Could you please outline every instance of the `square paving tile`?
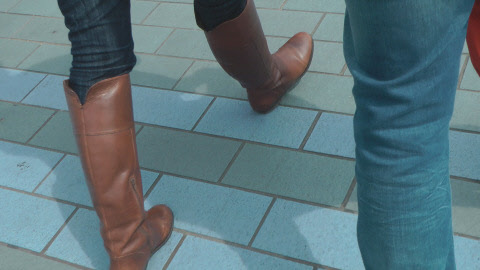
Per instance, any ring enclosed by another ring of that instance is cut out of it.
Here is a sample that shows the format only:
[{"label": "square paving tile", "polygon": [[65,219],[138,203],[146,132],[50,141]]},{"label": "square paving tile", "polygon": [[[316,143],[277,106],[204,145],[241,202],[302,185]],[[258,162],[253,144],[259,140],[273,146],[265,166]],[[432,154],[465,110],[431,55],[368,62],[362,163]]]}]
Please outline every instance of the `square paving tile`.
[{"label": "square paving tile", "polygon": [[336,206],[340,206],[344,199],[354,177],[354,162],[350,161],[326,157],[305,153],[256,145],[246,144],[223,180],[222,183],[240,187],[322,204]]},{"label": "square paving tile", "polygon": [[332,0],[288,0],[284,8],[285,9],[299,10],[312,11],[325,12],[340,13],[344,13],[346,8],[344,1]]},{"label": "square paving tile", "polygon": [[455,232],[477,237],[480,237],[480,220],[480,184],[457,180],[452,179],[451,184],[452,184],[453,224]]},{"label": "square paving tile", "polygon": [[278,107],[268,114],[259,114],[254,112],[251,108],[248,102],[236,100],[217,98],[206,114],[195,129],[195,131],[246,140],[248,140],[294,148],[298,148],[304,139],[318,112],[284,107]]},{"label": "square paving tile", "polygon": [[345,208],[353,211],[358,212],[358,203],[357,190],[357,186],[356,184],[354,189],[355,190],[353,190],[348,202]]},{"label": "square paving tile", "polygon": [[176,177],[164,175],[157,184],[152,192],[149,196],[146,201],[147,208],[157,204],[165,204],[171,207],[175,217],[175,227],[189,231],[246,245],[251,239],[271,202],[272,198],[238,190]]},{"label": "square paving tile", "polygon": [[154,53],[167,38],[173,30],[168,28],[154,27],[152,26],[134,25],[132,27],[133,37],[135,44],[135,52]]},{"label": "square paving tile", "polygon": [[[103,242],[100,233],[100,228],[98,218],[94,211],[90,211],[85,209],[80,209],[58,236],[46,252],[47,255],[87,267],[97,269],[108,269],[109,263],[109,258],[104,248]],[[153,256],[159,260],[163,257],[168,257],[182,236],[177,233],[173,232],[168,242]]]},{"label": "square paving tile", "polygon": [[475,70],[470,59],[469,60],[460,87],[462,89],[466,89],[471,90],[480,91],[480,77],[476,71]]},{"label": "square paving tile", "polygon": [[353,132],[353,117],[344,115],[327,113],[323,113],[318,122],[304,148],[305,150],[347,157],[351,158],[355,158],[355,144]]},{"label": "square paving tile", "polygon": [[[92,207],[93,207],[82,168],[81,163],[79,158],[75,156],[67,156],[62,161],[45,180],[36,191],[36,193],[55,198]],[[144,195],[158,177],[158,173],[142,170],[141,171]]]},{"label": "square paving tile", "polygon": [[23,103],[62,110],[68,110],[64,93],[63,86],[63,81],[69,78],[68,77],[62,76],[53,75],[48,75],[21,103]]},{"label": "square paving tile", "polygon": [[19,2],[22,0],[3,0],[1,1],[2,5],[0,7],[0,11],[5,12],[6,12],[13,7]]},{"label": "square paving tile", "polygon": [[70,46],[64,46],[47,44],[43,44],[32,54],[20,64],[19,68],[22,69],[42,72],[65,75],[69,75],[69,70],[71,66],[72,58],[70,54]]},{"label": "square paving tile", "polygon": [[22,15],[4,13],[0,13],[0,25],[3,25],[0,29],[0,37],[13,37],[14,34],[20,30],[30,21],[31,17]]},{"label": "square paving tile", "polygon": [[471,179],[480,180],[480,166],[478,166],[480,159],[480,135],[476,134],[467,133],[452,131],[450,133],[450,174],[452,175],[469,178]]},{"label": "square paving tile", "polygon": [[314,44],[315,47],[314,52],[314,56],[312,62],[310,66],[309,71],[315,71],[319,72],[339,74],[342,70],[345,64],[345,61],[343,53],[343,45],[340,43],[325,42],[315,41]]},{"label": "square paving tile", "polygon": [[246,99],[247,97],[246,91],[236,80],[232,78],[222,69],[218,63],[214,62],[206,62],[196,61],[183,77],[182,79],[175,88],[175,90],[205,94],[219,96],[237,98]]},{"label": "square paving tile", "polygon": [[16,40],[4,39],[0,39],[0,50],[2,53],[0,60],[0,66],[5,67],[16,67],[40,45],[36,43],[24,41]]},{"label": "square paving tile", "polygon": [[192,60],[173,58],[158,56],[137,54],[137,64],[131,74],[132,83],[144,86],[149,86],[169,89],[173,88],[176,83],[181,77],[192,63]]},{"label": "square paving tile", "polygon": [[72,266],[49,259],[32,254],[18,249],[4,246],[0,245],[0,269],[21,270],[19,269],[39,270],[43,270],[47,269],[52,270],[76,270],[77,268]]},{"label": "square paving tile", "polygon": [[450,125],[453,128],[473,131],[480,132],[480,93],[468,91],[457,90],[455,101],[455,106],[453,116]]},{"label": "square paving tile", "polygon": [[8,11],[14,13],[35,15],[51,17],[63,17],[59,8],[56,0],[23,0],[13,8]]},{"label": "square paving tile", "polygon": [[356,227],[357,219],[356,215],[328,209],[282,200],[277,200],[253,243],[253,247],[291,257],[341,269],[364,269],[356,237]]},{"label": "square paving tile", "polygon": [[353,84],[353,79],[350,77],[331,75],[307,73],[305,75],[296,87],[284,97],[280,104],[323,110],[351,114],[355,113],[355,104],[352,92]]},{"label": "square paving tile", "polygon": [[22,39],[38,41],[53,43],[70,44],[68,37],[68,33],[69,31],[66,27],[63,18],[32,17],[32,19],[18,32],[14,36],[14,37]]},{"label": "square paving tile", "polygon": [[0,189],[0,205],[2,205],[2,210],[0,214],[0,241],[34,251],[40,252],[57,232],[74,210],[73,206],[63,204],[8,190]]},{"label": "square paving tile", "polygon": [[455,256],[457,267],[457,269],[468,270],[473,270],[480,269],[480,241],[466,238],[462,237],[454,236],[455,252]]},{"label": "square paving tile", "polygon": [[210,60],[215,60],[215,58],[211,51],[203,31],[195,30],[180,29],[176,29],[175,31],[162,46],[157,53],[163,55],[167,55],[181,57],[201,59]]},{"label": "square paving tile", "polygon": [[35,136],[29,143],[33,145],[53,149],[60,151],[76,154],[78,152],[73,132],[69,114],[68,112],[58,112]]},{"label": "square paving tile", "polygon": [[255,269],[262,270],[268,269],[287,270],[312,270],[311,266],[304,265],[278,258],[223,244],[195,237],[188,236],[177,253],[168,268],[180,270],[197,269],[212,269],[251,270]]},{"label": "square paving tile", "polygon": [[11,69],[0,68],[0,99],[10,101],[16,102],[20,102],[31,90],[45,78],[45,74],[34,73]]},{"label": "square paving tile", "polygon": [[138,24],[142,23],[147,16],[152,12],[158,4],[158,3],[144,1],[140,1],[134,0],[135,1],[131,1],[131,20],[133,24]]},{"label": "square paving tile", "polygon": [[161,3],[147,18],[144,23],[146,25],[155,25],[169,27],[187,28],[194,29],[199,29],[196,23],[194,13],[193,3],[189,4],[177,3]]},{"label": "square paving tile", "polygon": [[0,185],[30,192],[42,181],[53,168],[58,161],[62,158],[63,154],[48,151],[7,142],[0,141],[0,157],[2,161],[0,164],[0,170],[2,173],[0,179]]},{"label": "square paving tile", "polygon": [[341,14],[327,14],[323,20],[313,36],[314,40],[321,40],[332,41],[343,42],[343,35],[344,21],[345,15]]},{"label": "square paving tile", "polygon": [[140,87],[134,87],[132,91],[134,110],[134,114],[135,120],[140,122],[164,126],[188,130],[192,129],[195,124],[213,99],[213,98],[205,96],[179,92],[162,90]]},{"label": "square paving tile", "polygon": [[25,143],[35,133],[54,112],[53,110],[45,109],[22,105],[4,102],[0,102],[0,138]]},{"label": "square paving tile", "polygon": [[312,33],[321,18],[322,14],[318,13],[305,12],[277,10],[263,9],[259,9],[258,12],[262,25],[264,33],[267,35],[290,37],[294,35],[299,32],[303,32]]},{"label": "square paving tile", "polygon": [[255,2],[255,6],[258,8],[267,8],[278,9],[282,6],[285,1],[286,0],[256,0]]},{"label": "square paving tile", "polygon": [[145,126],[137,137],[137,141],[140,165],[145,168],[176,174],[189,177],[193,177],[210,181],[218,181],[218,180],[226,168],[241,144],[240,142],[224,139],[159,128]]}]

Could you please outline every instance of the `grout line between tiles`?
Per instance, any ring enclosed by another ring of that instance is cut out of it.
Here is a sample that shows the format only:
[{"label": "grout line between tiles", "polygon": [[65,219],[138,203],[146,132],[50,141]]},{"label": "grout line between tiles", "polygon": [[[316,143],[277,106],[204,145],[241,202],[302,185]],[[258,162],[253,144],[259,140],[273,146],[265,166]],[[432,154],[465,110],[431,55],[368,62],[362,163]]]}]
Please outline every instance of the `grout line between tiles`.
[{"label": "grout line between tiles", "polygon": [[11,11],[10,10],[14,9],[15,8],[22,2],[22,0],[18,0],[15,4],[16,5],[13,5],[9,10],[8,8],[7,12],[1,12],[7,14],[13,14],[9,12]]},{"label": "grout line between tiles", "polygon": [[347,66],[346,62],[341,72],[339,73],[344,76],[349,76],[345,74],[348,68],[348,64]]},{"label": "grout line between tiles", "polygon": [[302,142],[299,148],[297,149],[301,150],[304,150],[304,148],[315,128],[322,114],[321,112],[318,112],[313,121]]},{"label": "grout line between tiles", "polygon": [[217,183],[221,183],[228,172],[238,157],[240,153],[243,149],[246,143],[245,142],[241,144],[234,155],[229,163],[222,174],[217,182]]},{"label": "grout line between tiles", "polygon": [[310,34],[312,37],[312,39],[315,32],[316,32],[326,16],[326,15],[324,12],[322,16]]},{"label": "grout line between tiles", "polygon": [[137,130],[135,134],[136,136],[137,137],[139,133],[143,130],[144,126],[142,124],[138,131]]},{"label": "grout line between tiles", "polygon": [[354,189],[356,185],[356,178],[354,177],[350,186],[348,190],[344,200],[341,205],[343,206],[341,207],[345,209],[350,199]]},{"label": "grout line between tiles", "polygon": [[266,220],[277,199],[275,198],[273,198],[265,213],[260,222],[252,237],[249,242],[247,246],[251,248],[257,236]]},{"label": "grout line between tiles", "polygon": [[460,73],[458,79],[457,85],[457,89],[459,89],[463,80],[464,74],[468,64],[469,60],[470,62],[470,57],[471,56],[467,55],[463,64],[462,65]]},{"label": "grout line between tiles", "polygon": [[21,103],[23,104],[22,102],[38,87],[48,76],[48,74],[43,74],[45,75],[30,91],[17,103]]},{"label": "grout line between tiles", "polygon": [[279,9],[282,10],[284,9],[284,7],[288,1],[289,0],[284,0],[284,1],[281,5]]},{"label": "grout line between tiles", "polygon": [[64,264],[74,267],[78,269],[87,270],[92,270],[89,268],[87,268],[83,266],[79,265],[53,257],[40,253],[14,245],[2,242],[0,242],[0,246],[2,246],[16,250],[27,253],[34,256]]},{"label": "grout line between tiles", "polygon": [[17,68],[23,64],[23,62],[36,52],[38,49],[39,47],[40,49],[41,45],[38,45],[34,50],[33,49],[31,53],[30,53],[16,65],[16,69]]},{"label": "grout line between tiles", "polygon": [[216,97],[212,99],[209,104],[200,116],[196,122],[190,130],[191,132],[195,132],[196,127],[197,127],[204,117],[208,112],[211,107],[212,107],[214,103],[217,98]]},{"label": "grout line between tiles", "polygon": [[25,144],[29,144],[32,139],[41,131],[39,130],[42,130],[46,125],[58,112],[58,110],[55,110],[53,114],[42,124],[40,128],[36,130],[36,131],[25,143]]},{"label": "grout line between tiles", "polygon": [[[177,29],[175,28],[173,28],[171,32],[169,34],[165,39],[154,52],[154,55],[159,55],[158,52],[161,48],[173,34]],[[176,85],[175,83],[174,88]]]},{"label": "grout line between tiles", "polygon": [[159,173],[159,175],[152,184],[147,191],[144,196],[144,201],[145,201],[154,189],[157,184],[163,176],[163,173]]},{"label": "grout line between tiles", "polygon": [[170,90],[172,91],[176,91],[174,90],[183,79],[185,75],[186,75],[193,65],[194,65],[195,61],[192,61],[192,62],[189,66],[180,77],[172,87]]},{"label": "grout line between tiles", "polygon": [[35,193],[37,190],[44,182],[57,167],[65,158],[67,155],[68,154],[64,154],[58,161],[45,176],[37,185],[31,192],[31,193]]},{"label": "grout line between tiles", "polygon": [[157,2],[157,5],[153,8],[152,9],[145,17],[143,20],[142,19],[139,25],[143,25],[145,22],[151,15],[161,4],[161,2]]},{"label": "grout line between tiles", "polygon": [[180,248],[185,240],[187,236],[187,235],[184,234],[175,248],[169,257],[167,261],[162,269],[165,270],[167,269]]},{"label": "grout line between tiles", "polygon": [[55,234],[50,240],[44,248],[44,249],[39,253],[44,254],[56,239],[58,236],[77,212],[79,210],[78,206],[77,209],[76,207],[65,221],[64,223],[58,230]]}]

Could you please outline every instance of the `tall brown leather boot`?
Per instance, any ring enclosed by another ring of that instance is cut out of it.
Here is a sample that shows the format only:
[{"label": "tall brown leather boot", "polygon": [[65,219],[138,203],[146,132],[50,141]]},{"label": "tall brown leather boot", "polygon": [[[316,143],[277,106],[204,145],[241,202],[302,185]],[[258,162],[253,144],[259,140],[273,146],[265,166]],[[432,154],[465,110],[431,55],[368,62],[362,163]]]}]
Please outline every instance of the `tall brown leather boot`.
[{"label": "tall brown leather boot", "polygon": [[97,82],[88,92],[85,104],[81,104],[77,95],[68,85],[68,81],[64,81],[64,88],[83,168],[94,207],[101,222],[101,233],[105,247],[110,256],[110,270],[145,270],[151,255],[162,245],[166,242],[172,230],[173,215],[170,209],[164,205],[158,205],[151,208],[148,212],[144,211],[142,184],[137,155],[132,105],[130,80],[128,74]]},{"label": "tall brown leather boot", "polygon": [[266,113],[270,111],[279,103],[281,99],[295,84],[307,70],[313,55],[313,41],[310,35],[304,32],[296,34],[279,49],[275,54],[271,55],[259,20],[253,0],[247,0],[246,6],[242,13],[234,19],[221,24],[205,34],[211,49],[217,60],[225,71],[234,78],[239,81],[242,86],[247,89],[248,97],[251,107],[259,113]]}]

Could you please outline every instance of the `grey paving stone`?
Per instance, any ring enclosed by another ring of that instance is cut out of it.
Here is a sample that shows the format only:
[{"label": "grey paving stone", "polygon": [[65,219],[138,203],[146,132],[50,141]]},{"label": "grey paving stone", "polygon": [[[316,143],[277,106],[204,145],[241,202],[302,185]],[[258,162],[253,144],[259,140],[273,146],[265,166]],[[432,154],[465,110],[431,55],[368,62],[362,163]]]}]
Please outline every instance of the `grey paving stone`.
[{"label": "grey paving stone", "polygon": [[0,39],[0,49],[1,53],[0,60],[0,66],[5,67],[9,67],[13,68],[16,67],[40,45],[36,43],[18,40]]},{"label": "grey paving stone", "polygon": [[156,87],[167,89],[171,89],[181,77],[192,63],[191,60],[182,59],[159,56],[137,54],[137,64],[131,74],[131,80],[133,84]]},{"label": "grey paving stone", "polygon": [[0,29],[0,37],[11,37],[17,32],[25,26],[31,19],[31,17],[22,15],[4,13],[0,13],[0,25],[3,25]]},{"label": "grey paving stone", "polygon": [[53,75],[49,75],[29,94],[21,103],[29,104],[62,110],[68,110],[66,99],[64,94],[63,83],[64,80],[68,79],[68,77],[62,76]]},{"label": "grey paving stone", "polygon": [[345,61],[343,53],[343,46],[341,43],[337,43],[314,41],[314,55],[310,66],[308,71],[315,71],[319,72],[328,73],[339,74],[342,70],[345,64]]},{"label": "grey paving stone", "polygon": [[343,38],[344,18],[346,17],[342,14],[326,14],[325,18],[322,21],[320,25],[313,36],[314,40],[322,40],[342,42]]},{"label": "grey paving stone", "polygon": [[1,2],[2,4],[0,6],[0,11],[5,12],[6,12],[16,5],[17,3],[21,1],[22,0],[2,0]]},{"label": "grey paving stone", "polygon": [[14,141],[24,143],[35,133],[54,112],[53,110],[37,108],[28,106],[4,102],[0,102],[0,138]]},{"label": "grey paving stone", "polygon": [[222,174],[240,146],[240,142],[217,138],[160,128],[149,127],[145,126],[137,137],[137,141],[140,165],[146,168],[210,181],[217,181]]},{"label": "grey paving stone", "polygon": [[158,4],[158,3],[151,2],[147,1],[141,1],[133,0],[135,1],[131,1],[131,20],[133,24],[138,24],[142,23],[147,16],[152,12]]},{"label": "grey paving stone", "polygon": [[0,245],[0,269],[19,270],[25,269],[34,270],[43,270],[47,269],[52,270],[74,270],[79,269],[72,266],[30,253],[21,250]]},{"label": "grey paving stone", "polygon": [[255,2],[255,6],[258,8],[272,8],[276,9],[280,8],[285,1],[286,0],[256,0]]},{"label": "grey paving stone", "polygon": [[40,41],[52,43],[70,44],[70,41],[68,39],[68,30],[65,26],[63,18],[54,18],[36,17],[32,17],[32,19],[18,32],[13,36],[17,38],[36,41]]},{"label": "grey paving stone", "polygon": [[455,106],[453,116],[450,124],[451,128],[480,132],[480,92],[473,92],[467,91],[457,90],[455,101]]},{"label": "grey paving stone", "polygon": [[469,60],[460,87],[461,89],[465,89],[477,91],[480,91],[480,77],[476,71],[475,70],[472,64],[470,58]]},{"label": "grey paving stone", "polygon": [[454,232],[477,237],[480,237],[480,220],[480,183],[474,183],[451,179],[452,191],[452,203],[453,207],[452,211]]},{"label": "grey paving stone", "polygon": [[346,206],[346,209],[352,210],[356,212],[358,212],[358,203],[357,190],[357,186],[356,184],[354,189],[355,190],[353,190],[348,202]]},{"label": "grey paving stone", "polygon": [[309,154],[305,153],[250,144],[246,144],[223,180],[222,183],[240,187],[317,203],[335,206],[340,206],[344,199],[354,176],[354,162]]},{"label": "grey paving stone", "polygon": [[70,47],[68,46],[55,45],[47,44],[43,44],[18,67],[21,69],[57,74],[64,75],[69,75],[69,70],[71,66],[72,58],[70,54]]},{"label": "grey paving stone", "polygon": [[27,72],[19,70],[11,69],[0,68],[0,99],[10,101],[16,102],[20,102],[31,90],[45,78],[45,74],[36,73],[32,72]]},{"label": "grey paving stone", "polygon": [[480,180],[480,168],[479,164],[480,158],[480,135],[478,134],[467,133],[463,132],[451,131],[450,134],[450,174],[452,175],[469,178],[471,179]]},{"label": "grey paving stone", "polygon": [[288,93],[281,102],[281,104],[302,107],[322,110],[352,114],[355,112],[355,102],[352,94],[353,80],[351,77],[331,75],[310,73],[306,73],[297,86]]}]

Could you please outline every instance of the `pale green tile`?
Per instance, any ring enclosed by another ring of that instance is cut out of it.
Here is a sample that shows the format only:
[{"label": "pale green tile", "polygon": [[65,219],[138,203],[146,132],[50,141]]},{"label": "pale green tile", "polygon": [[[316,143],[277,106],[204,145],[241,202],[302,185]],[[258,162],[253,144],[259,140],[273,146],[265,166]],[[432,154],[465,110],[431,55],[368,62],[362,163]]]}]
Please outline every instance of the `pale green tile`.
[{"label": "pale green tile", "polygon": [[356,184],[354,189],[355,190],[353,190],[348,202],[346,206],[346,209],[352,210],[358,212],[358,203],[357,192],[357,188]]},{"label": "pale green tile", "polygon": [[31,16],[18,15],[16,14],[0,13],[0,37],[13,37],[13,35],[24,27],[28,22],[31,18]]},{"label": "pale green tile", "polygon": [[452,211],[454,232],[468,235],[476,237],[480,237],[480,215],[480,183],[474,183],[452,179],[451,183],[452,187],[452,203],[453,207]]},{"label": "pale green tile", "polygon": [[63,16],[58,6],[57,0],[22,0],[21,2],[9,11],[10,12],[15,13],[35,15],[53,17],[57,17],[61,18]]},{"label": "pale green tile", "polygon": [[139,24],[143,22],[143,21],[152,11],[159,4],[157,3],[145,1],[131,1],[131,22],[135,24]]},{"label": "pale green tile", "polygon": [[195,29],[199,29],[196,23],[194,13],[193,4],[173,3],[161,3],[147,18],[144,23],[146,25],[154,25],[170,27],[186,28]]},{"label": "pale green tile", "polygon": [[159,50],[157,54],[165,55],[181,57],[201,59],[210,60],[215,60],[207,41],[205,35],[203,31],[193,30],[180,29],[176,29],[175,31],[162,46]]},{"label": "pale green tile", "polygon": [[0,269],[19,270],[27,269],[30,270],[74,270],[78,268],[56,261],[27,252],[23,251],[19,249],[8,247],[0,245]]},{"label": "pale green tile", "polygon": [[149,26],[134,25],[132,26],[133,38],[135,43],[134,47],[135,52],[154,53],[166,39],[173,30],[168,28],[165,28]]},{"label": "pale green tile", "polygon": [[353,80],[351,77],[332,75],[310,73],[306,73],[297,86],[285,96],[280,104],[309,108],[337,112],[352,114],[355,112],[355,102],[352,94]]},{"label": "pale green tile", "polygon": [[54,112],[53,110],[45,109],[10,103],[4,102],[0,102],[0,138],[24,143],[35,133]]},{"label": "pale green tile", "polygon": [[172,58],[168,57],[149,55],[137,54],[137,64],[131,74],[131,79],[133,84],[170,89],[173,87],[192,63],[193,61],[185,59]]},{"label": "pale green tile", "polygon": [[6,12],[13,7],[19,2],[22,0],[1,0],[0,3],[0,11],[2,12]]},{"label": "pale green tile", "polygon": [[59,151],[71,153],[75,154],[78,153],[74,135],[73,134],[72,125],[71,125],[69,113],[61,111],[56,114],[35,136],[30,142],[30,144],[47,148],[54,149]]},{"label": "pale green tile", "polygon": [[290,11],[259,9],[258,12],[262,25],[264,33],[268,35],[290,37],[294,35],[299,32],[303,32],[312,33],[323,14],[318,13]]},{"label": "pale green tile", "polygon": [[314,55],[310,66],[309,71],[314,71],[328,73],[339,74],[342,70],[345,64],[345,61],[343,53],[343,46],[341,43],[337,43],[314,41]]},{"label": "pale green tile", "polygon": [[480,92],[473,92],[469,91],[457,90],[455,101],[455,106],[453,116],[450,124],[451,128],[480,132]]},{"label": "pale green tile", "polygon": [[285,1],[286,0],[256,0],[255,2],[255,6],[258,8],[271,8],[276,9],[280,8]]},{"label": "pale green tile", "polygon": [[70,42],[68,39],[68,30],[65,26],[63,19],[57,18],[33,17],[25,27],[19,32],[15,36],[16,38],[36,41],[40,41],[53,43],[70,44]]},{"label": "pale green tile", "polygon": [[24,59],[34,51],[40,44],[25,41],[4,39],[0,39],[0,66],[5,67],[17,67],[22,61]]},{"label": "pale green tile", "polygon": [[344,199],[354,177],[354,162],[345,160],[326,157],[294,151],[250,144],[246,144],[223,180],[222,183],[249,189],[293,198],[318,203],[336,206],[340,206]]},{"label": "pale green tile", "polygon": [[323,12],[344,13],[346,8],[345,1],[339,0],[288,0],[284,8],[285,9],[312,11]]},{"label": "pale green tile", "polygon": [[471,59],[469,59],[460,87],[462,89],[472,90],[476,91],[480,91],[480,75],[477,73],[472,64]]},{"label": "pale green tile", "polygon": [[345,16],[342,14],[327,14],[323,20],[313,36],[314,39],[318,40],[322,40],[342,42],[343,40],[343,36],[344,20]]},{"label": "pale green tile", "polygon": [[62,75],[69,75],[69,70],[71,65],[72,59],[70,52],[70,46],[64,46],[47,44],[43,44],[20,65],[19,68],[27,70],[31,70]]},{"label": "pale green tile", "polygon": [[145,126],[137,137],[137,141],[140,165],[146,168],[176,174],[183,176],[197,178],[210,181],[217,181],[222,174],[239,147],[240,143],[236,141],[229,140],[160,128],[149,127]]}]

